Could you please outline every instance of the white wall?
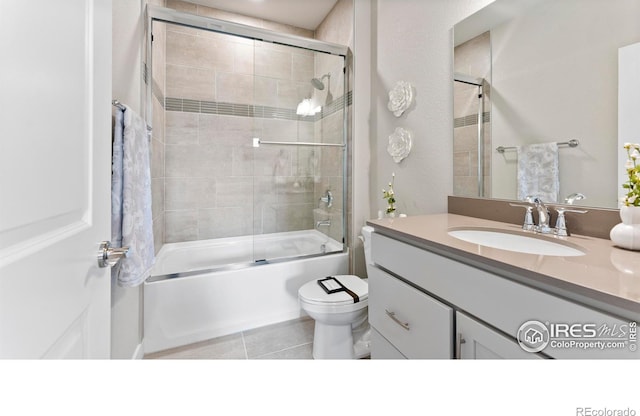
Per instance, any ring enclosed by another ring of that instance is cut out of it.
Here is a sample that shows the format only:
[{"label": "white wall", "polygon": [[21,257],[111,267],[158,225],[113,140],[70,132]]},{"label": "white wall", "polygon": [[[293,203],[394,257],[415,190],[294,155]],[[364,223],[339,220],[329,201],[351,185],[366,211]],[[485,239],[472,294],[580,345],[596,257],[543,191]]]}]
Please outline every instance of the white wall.
[{"label": "white wall", "polygon": [[[491,2],[491,0],[378,0],[373,4],[371,35],[372,39],[371,76],[372,96],[371,129],[371,153],[370,216],[376,215],[377,211],[386,207],[381,193],[395,171],[395,188],[398,210],[409,215],[447,212],[447,196],[452,193],[453,87],[453,51],[452,28],[454,24]],[[415,88],[415,103],[398,119],[387,108],[388,92],[398,80],[409,81]],[[397,126],[413,131],[413,147],[410,155],[399,164],[395,163],[386,151],[389,136]],[[361,28],[356,25],[356,39]]]}]

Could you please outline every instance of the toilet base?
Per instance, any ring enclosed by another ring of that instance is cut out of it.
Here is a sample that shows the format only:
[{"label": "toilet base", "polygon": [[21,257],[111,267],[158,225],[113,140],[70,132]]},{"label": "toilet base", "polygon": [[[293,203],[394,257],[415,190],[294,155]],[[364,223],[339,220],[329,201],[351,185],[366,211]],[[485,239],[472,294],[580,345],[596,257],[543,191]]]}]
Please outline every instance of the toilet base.
[{"label": "toilet base", "polygon": [[352,328],[352,325],[329,325],[315,322],[313,349],[313,359],[356,359],[365,358],[370,356],[370,329],[367,320],[357,328]]},{"label": "toilet base", "polygon": [[315,321],[313,348],[313,359],[354,359],[354,354],[352,328],[350,324],[344,325],[328,325]]}]

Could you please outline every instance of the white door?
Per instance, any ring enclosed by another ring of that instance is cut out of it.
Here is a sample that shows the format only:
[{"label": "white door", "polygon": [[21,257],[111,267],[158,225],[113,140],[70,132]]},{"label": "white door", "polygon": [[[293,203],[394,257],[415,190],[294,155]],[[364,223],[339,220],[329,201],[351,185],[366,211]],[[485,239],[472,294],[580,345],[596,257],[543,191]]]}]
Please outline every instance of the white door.
[{"label": "white door", "polygon": [[110,240],[111,75],[111,0],[1,0],[0,5],[0,224],[0,358],[110,358],[110,276],[108,268],[98,268],[96,258],[100,240]]}]

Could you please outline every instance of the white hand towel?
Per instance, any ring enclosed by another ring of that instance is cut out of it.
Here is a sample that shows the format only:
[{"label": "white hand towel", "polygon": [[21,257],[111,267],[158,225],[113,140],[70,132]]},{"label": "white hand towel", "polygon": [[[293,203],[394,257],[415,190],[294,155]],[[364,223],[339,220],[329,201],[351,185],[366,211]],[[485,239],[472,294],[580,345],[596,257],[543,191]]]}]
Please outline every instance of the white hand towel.
[{"label": "white hand towel", "polygon": [[112,269],[120,286],[130,287],[139,285],[148,277],[155,260],[151,204],[151,192],[149,138],[144,120],[125,105],[125,110],[116,110],[116,121],[114,134],[112,176],[112,245],[116,247],[129,246],[128,256],[120,260],[117,266]]},{"label": "white hand towel", "polygon": [[522,200],[529,196],[536,196],[540,198],[545,202],[557,202],[559,191],[559,181],[558,146],[554,141],[550,143],[536,144],[517,147],[517,154],[518,158],[517,169],[518,199]]}]

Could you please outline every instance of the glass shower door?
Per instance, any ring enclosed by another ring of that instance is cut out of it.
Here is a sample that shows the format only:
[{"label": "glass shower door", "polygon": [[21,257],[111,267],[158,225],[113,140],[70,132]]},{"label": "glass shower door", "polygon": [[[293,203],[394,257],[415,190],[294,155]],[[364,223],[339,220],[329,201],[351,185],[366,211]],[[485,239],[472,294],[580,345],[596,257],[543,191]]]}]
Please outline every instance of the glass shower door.
[{"label": "glass shower door", "polygon": [[[185,15],[161,8],[153,12],[161,16],[150,20],[153,37],[148,38],[148,61],[152,64],[147,89],[148,113],[153,114],[156,137],[153,141],[152,183],[154,204],[154,226],[164,244],[176,243],[189,252],[194,271],[344,251],[346,156],[346,107],[348,103],[344,73],[346,48],[213,19]],[[226,28],[229,32],[208,30],[215,21],[215,28]],[[276,39],[271,43],[255,39],[259,37]]]},{"label": "glass shower door", "polygon": [[253,187],[254,202],[253,219],[254,253],[256,261],[266,261],[343,251],[344,221],[345,133],[344,57],[295,47],[259,41],[254,42],[254,92]]}]

